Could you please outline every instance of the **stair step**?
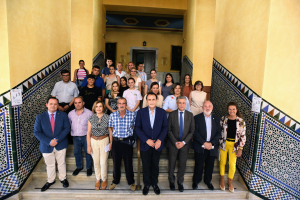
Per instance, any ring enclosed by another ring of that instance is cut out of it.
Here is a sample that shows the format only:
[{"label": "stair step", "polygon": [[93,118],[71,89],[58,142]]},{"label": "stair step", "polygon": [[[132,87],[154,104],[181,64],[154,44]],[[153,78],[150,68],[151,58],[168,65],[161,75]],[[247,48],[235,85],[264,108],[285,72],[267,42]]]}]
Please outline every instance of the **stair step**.
[{"label": "stair step", "polygon": [[45,184],[45,180],[36,180],[32,182],[25,188],[20,192],[20,199],[90,199],[142,199],[140,198],[151,199],[157,198],[164,199],[246,199],[249,193],[247,189],[238,181],[233,181],[233,184],[236,189],[234,193],[229,192],[227,187],[225,191],[221,191],[217,180],[213,180],[212,183],[216,189],[212,191],[207,189],[207,187],[202,181],[198,186],[198,190],[191,190],[191,182],[184,182],[185,191],[182,193],[177,190],[173,191],[169,190],[169,181],[160,181],[158,184],[161,190],[161,194],[158,196],[156,196],[151,187],[148,196],[142,196],[142,190],[131,191],[129,185],[127,185],[126,181],[121,181],[112,192],[108,188],[105,190],[94,191],[94,187],[95,181],[90,181],[74,180],[70,179],[69,181],[70,185],[67,189],[63,188],[61,183],[58,180],[51,188],[44,192],[40,192],[40,188]]}]

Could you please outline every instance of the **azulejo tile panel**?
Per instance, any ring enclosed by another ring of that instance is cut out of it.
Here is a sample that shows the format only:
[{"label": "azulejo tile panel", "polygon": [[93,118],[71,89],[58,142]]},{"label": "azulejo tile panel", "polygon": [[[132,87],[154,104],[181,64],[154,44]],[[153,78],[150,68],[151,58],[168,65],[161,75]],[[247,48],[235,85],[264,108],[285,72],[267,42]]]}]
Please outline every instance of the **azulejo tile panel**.
[{"label": "azulejo tile panel", "polygon": [[192,77],[193,73],[193,64],[187,56],[185,55],[183,58],[182,66],[181,71],[181,78],[180,82],[181,81],[183,80],[185,75],[188,74]]},{"label": "azulejo tile panel", "polygon": [[[104,54],[101,50],[93,59],[93,66],[97,65],[99,66],[101,71],[102,71],[102,70],[105,66]],[[116,63],[113,64],[116,66]]]},{"label": "azulejo tile panel", "polygon": [[9,106],[5,106],[1,108],[0,109],[0,178],[2,178],[14,171],[13,160],[12,137],[11,139],[11,135],[10,119],[9,110]]},{"label": "azulejo tile panel", "polygon": [[[0,103],[0,145],[1,143],[0,152],[0,162],[1,166],[0,177],[0,198],[4,197],[9,194],[18,190],[23,184],[34,168],[41,156],[39,149],[39,141],[34,137],[33,128],[36,115],[46,110],[45,101],[49,97],[55,83],[61,80],[60,76],[60,72],[62,69],[66,69],[70,70],[70,52],[69,52],[17,86],[16,88],[22,89],[23,99],[23,106],[14,107],[12,115],[13,121],[15,128],[13,133],[11,133],[9,109],[11,109],[9,102],[10,102],[9,92],[0,95],[0,99],[5,97],[5,102],[1,105]],[[15,135],[18,169],[13,169],[13,158],[12,153],[11,134]]]},{"label": "azulejo tile panel", "polygon": [[[258,95],[248,87],[223,66],[218,61],[214,59],[213,64],[212,87],[212,93],[211,97],[214,104],[214,111],[217,115],[221,116],[226,113],[226,104],[230,101],[236,101],[238,104],[246,121],[248,130],[249,123],[252,123],[251,132],[247,134],[247,142],[244,148],[242,158],[237,159],[237,166],[246,183],[249,187],[251,191],[259,195],[268,199],[300,199],[300,186],[299,182],[300,178],[299,164],[300,158],[299,148],[300,134],[300,127],[298,122],[268,102],[264,98],[261,106],[262,110],[260,114],[261,118],[259,120],[259,115],[255,114],[249,115],[252,98]],[[256,141],[255,141],[255,134],[259,134]],[[248,143],[249,134],[251,138],[250,143]],[[245,158],[246,152],[249,152]]]},{"label": "azulejo tile panel", "polygon": [[300,160],[300,136],[296,132],[292,131],[288,128],[277,121],[273,118],[264,113],[263,112],[261,120],[261,127],[259,135],[258,149],[255,168],[255,172],[261,177],[269,181],[273,184],[290,193],[300,198],[300,170],[299,166]]}]

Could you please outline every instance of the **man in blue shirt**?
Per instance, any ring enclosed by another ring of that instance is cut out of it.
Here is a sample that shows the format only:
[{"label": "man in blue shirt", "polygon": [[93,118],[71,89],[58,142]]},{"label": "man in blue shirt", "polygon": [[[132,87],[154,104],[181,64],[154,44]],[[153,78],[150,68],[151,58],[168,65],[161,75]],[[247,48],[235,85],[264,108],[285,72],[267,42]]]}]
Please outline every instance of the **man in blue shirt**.
[{"label": "man in blue shirt", "polygon": [[121,162],[123,157],[125,168],[126,178],[131,190],[134,191],[136,187],[135,186],[135,182],[134,178],[132,161],[134,140],[133,135],[133,131],[135,123],[135,115],[133,112],[126,110],[127,100],[123,97],[118,98],[118,110],[110,115],[109,122],[108,126],[110,139],[111,143],[109,148],[112,150],[113,164],[113,181],[108,190],[113,190],[120,181],[121,173]]},{"label": "man in blue shirt", "polygon": [[110,74],[109,67],[112,66],[113,62],[112,59],[108,58],[107,59],[106,63],[107,65],[108,66],[103,68],[101,74],[103,75],[101,76],[103,80],[105,76]]},{"label": "man in blue shirt", "polygon": [[136,131],[137,135],[140,139],[141,143],[141,155],[143,166],[143,183],[144,181],[143,195],[147,195],[149,191],[150,186],[152,186],[154,190],[155,194],[160,195],[160,190],[158,186],[159,165],[159,161],[161,153],[164,147],[164,140],[167,134],[168,128],[168,124],[166,112],[162,109],[156,106],[157,99],[157,95],[153,92],[149,92],[146,97],[148,106],[138,111],[136,119]]},{"label": "man in blue shirt", "polygon": [[[100,67],[96,65],[92,67],[92,72],[91,74],[95,76],[95,80],[94,85],[99,88],[102,92],[102,96],[101,99],[103,102],[105,95],[105,84],[103,80],[99,75],[100,71]],[[82,88],[88,85],[88,81],[87,80],[88,76],[86,76],[83,81],[81,86]]]}]

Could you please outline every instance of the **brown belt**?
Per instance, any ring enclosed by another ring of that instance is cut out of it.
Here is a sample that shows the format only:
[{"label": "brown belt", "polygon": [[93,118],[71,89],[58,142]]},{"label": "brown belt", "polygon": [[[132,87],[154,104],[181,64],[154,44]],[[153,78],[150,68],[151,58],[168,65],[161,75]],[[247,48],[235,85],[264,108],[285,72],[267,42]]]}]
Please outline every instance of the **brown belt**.
[{"label": "brown belt", "polygon": [[92,138],[96,140],[101,140],[107,137],[108,137],[108,135],[98,136],[91,135],[91,139]]}]

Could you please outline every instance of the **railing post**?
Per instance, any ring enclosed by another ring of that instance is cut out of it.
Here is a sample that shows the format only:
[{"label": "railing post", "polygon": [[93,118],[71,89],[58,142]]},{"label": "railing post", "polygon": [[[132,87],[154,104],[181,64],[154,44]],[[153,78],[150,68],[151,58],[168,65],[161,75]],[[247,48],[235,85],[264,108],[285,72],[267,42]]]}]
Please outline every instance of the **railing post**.
[{"label": "railing post", "polygon": [[140,170],[141,163],[140,165],[141,160],[140,153],[140,139],[137,139],[137,154],[138,162],[137,171],[138,169],[137,174],[137,180],[136,189],[139,190],[141,189],[140,180],[140,176],[141,168]]}]

